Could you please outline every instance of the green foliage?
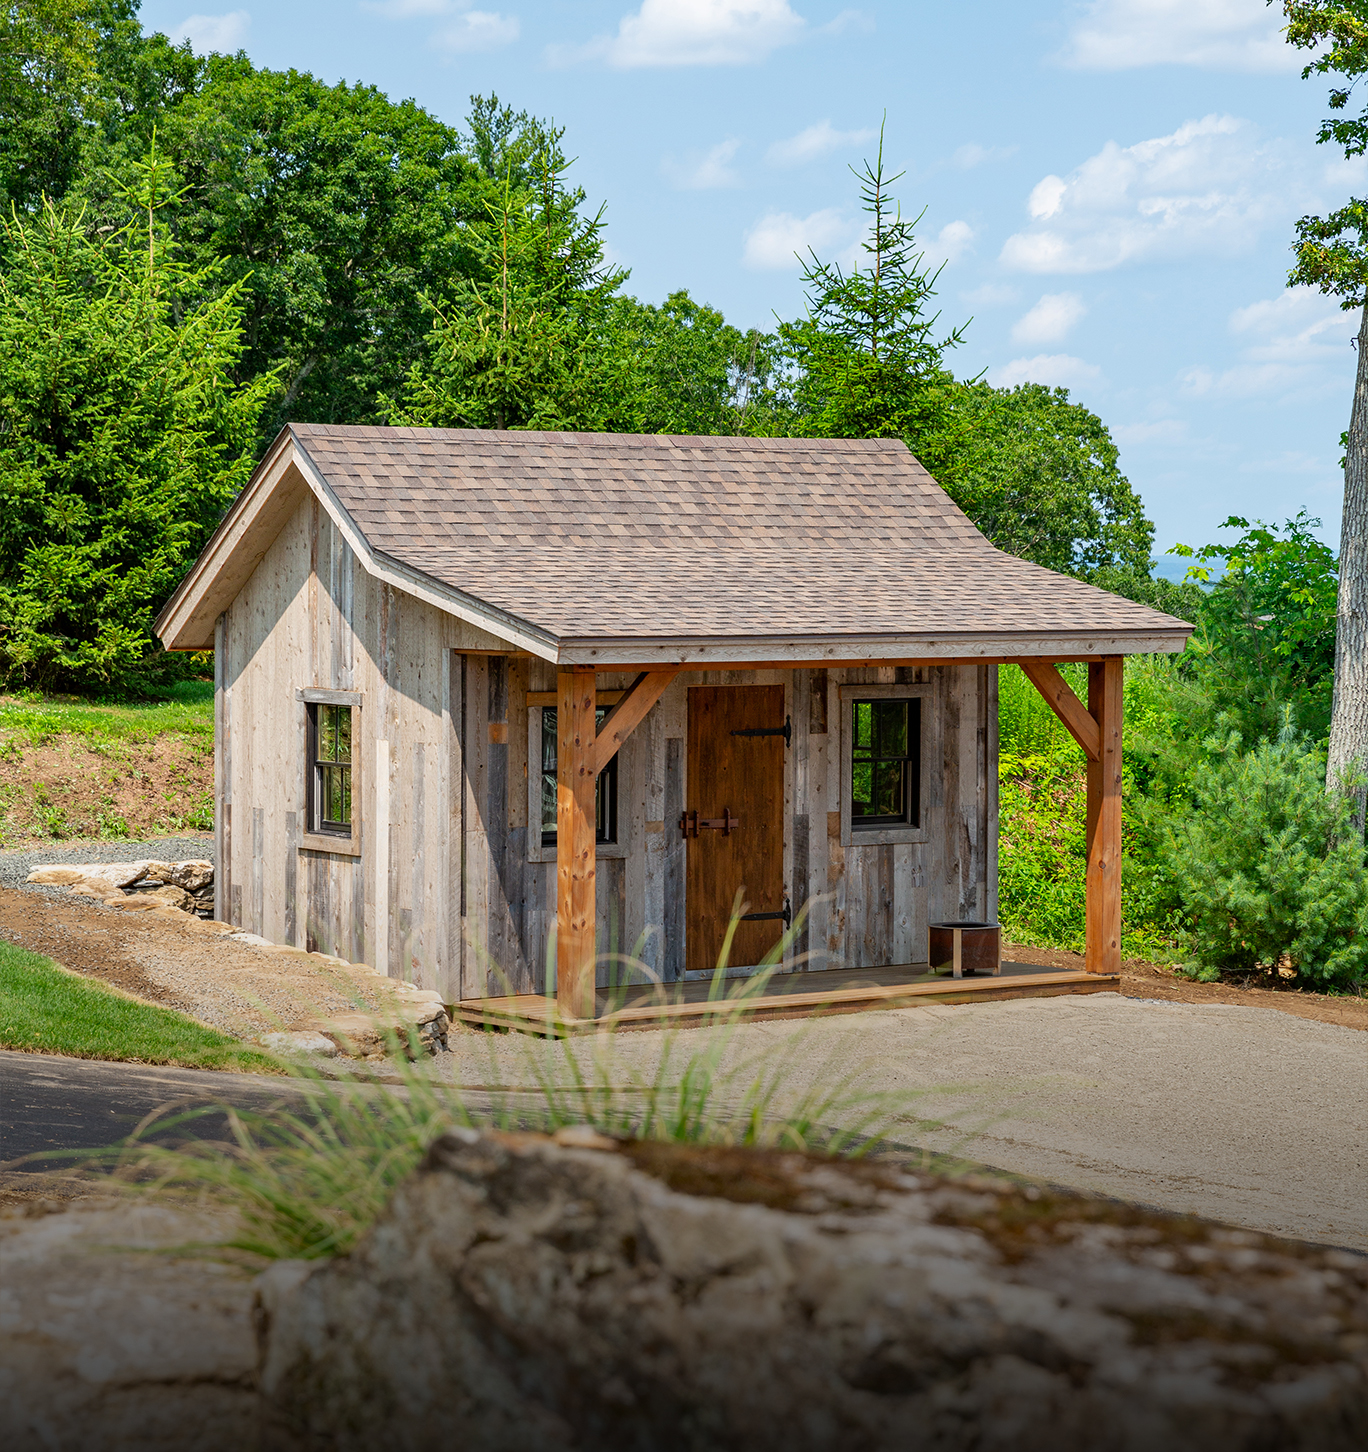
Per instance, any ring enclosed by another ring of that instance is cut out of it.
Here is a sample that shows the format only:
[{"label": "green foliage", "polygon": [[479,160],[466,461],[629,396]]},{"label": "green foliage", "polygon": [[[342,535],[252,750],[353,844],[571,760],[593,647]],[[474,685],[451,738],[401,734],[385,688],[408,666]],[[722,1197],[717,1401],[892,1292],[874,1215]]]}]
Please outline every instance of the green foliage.
[{"label": "green foliage", "polygon": [[954,500],[998,548],[1043,566],[1116,588],[1119,576],[1149,577],[1154,530],[1129,482],[1120,472],[1116,447],[1100,418],[1068,398],[1067,390],[1028,383],[1009,390],[976,383],[958,387],[953,405],[959,421],[953,458],[943,482]]},{"label": "green foliage", "polygon": [[870,219],[869,233],[862,245],[867,265],[846,271],[811,254],[804,267],[808,317],[779,327],[779,341],[793,369],[791,432],[808,436],[843,438],[900,437],[938,478],[953,449],[958,420],[953,407],[957,386],[943,362],[944,354],[963,340],[963,326],[937,337],[938,314],[929,311],[941,269],[932,270],[917,249],[915,230],[921,216],[907,223],[888,191],[903,174],[884,175],[881,134],[876,162],[855,173],[860,182],[862,207]]},{"label": "green foliage", "polygon": [[[1343,113],[1348,106],[1358,79],[1368,72],[1368,0],[1283,0],[1289,43],[1313,53],[1313,58],[1302,70],[1303,79],[1318,75],[1334,77],[1328,99],[1331,112]],[[1363,305],[1368,294],[1368,202],[1355,198],[1326,216],[1305,216],[1297,223],[1294,246],[1296,262],[1289,276],[1289,285],[1309,284],[1339,298],[1346,311]],[[1367,107],[1355,115],[1337,114],[1321,122],[1317,141],[1339,143],[1348,158],[1368,152],[1368,111]]]},{"label": "green foliage", "polygon": [[211,683],[193,680],[168,683],[155,692],[158,699],[122,702],[51,698],[36,692],[22,692],[12,698],[0,698],[0,752],[7,745],[17,750],[19,740],[31,746],[42,746],[61,736],[71,736],[92,747],[146,744],[166,734],[183,735],[212,750],[213,741],[213,689]]},{"label": "green foliage", "polygon": [[153,152],[128,197],[142,221],[101,240],[89,235],[79,214],[47,204],[34,218],[14,216],[4,229],[9,249],[0,273],[0,680],[97,690],[128,686],[160,662],[150,629],[153,618],[250,472],[252,439],[259,413],[276,380],[270,375],[236,388],[231,375],[242,348],[238,285],[205,297],[214,270],[184,268],[156,215],[168,200],[166,166]]},{"label": "green foliage", "polygon": [[1327,734],[1333,689],[1338,581],[1336,554],[1310,532],[1321,524],[1303,510],[1280,529],[1232,515],[1222,526],[1245,531],[1232,545],[1210,544],[1199,549],[1177,544],[1170,553],[1198,561],[1187,570],[1189,579],[1209,583],[1214,562],[1221,562],[1225,571],[1202,598],[1199,631],[1183,660],[1190,676],[1198,683],[1200,699],[1185,702],[1190,734],[1200,740],[1214,727],[1216,716],[1229,715],[1243,739],[1253,741],[1277,735],[1289,706],[1296,726],[1320,741]]},{"label": "green foliage", "polygon": [[[1080,749],[1034,687],[1016,666],[999,667],[999,917],[1009,935],[1018,941],[1081,951],[1084,935],[1086,844],[1086,761]],[[1128,659],[1125,679],[1123,733],[1126,749],[1123,759],[1123,945],[1126,951],[1145,956],[1167,956],[1175,939],[1178,903],[1164,857],[1155,851],[1150,792],[1154,787],[1147,757],[1132,750],[1138,740],[1166,739],[1175,722],[1168,706],[1176,668],[1163,657]],[[1086,667],[1065,664],[1060,670],[1080,698],[1086,698]]]},{"label": "green foliage", "polygon": [[1308,986],[1344,986],[1361,980],[1368,965],[1368,886],[1362,837],[1349,829],[1350,805],[1342,795],[1325,793],[1325,758],[1291,728],[1247,751],[1234,731],[1212,738],[1193,774],[1194,811],[1175,815],[1168,821],[1168,857],[1186,916],[1185,945],[1201,967],[1242,975],[1272,970],[1285,954]]},{"label": "green foliage", "polygon": [[[263,441],[287,421],[378,423],[377,396],[398,391],[405,373],[424,348],[432,315],[424,297],[444,302],[448,279],[467,273],[472,265],[463,245],[463,224],[482,214],[486,186],[464,154],[462,137],[411,102],[394,103],[372,86],[324,85],[305,73],[256,70],[242,55],[209,57],[195,89],[166,107],[157,134],[185,190],[175,206],[175,234],[186,258],[197,267],[215,266],[216,287],[240,286],[245,343],[234,376],[251,380],[279,370],[279,389],[262,420]],[[95,186],[99,213],[121,221],[118,198]],[[120,175],[128,168],[111,145],[111,164]]]},{"label": "green foliage", "polygon": [[540,148],[527,162],[532,185],[516,184],[511,160],[498,193],[485,201],[484,214],[471,220],[463,235],[470,271],[452,282],[452,301],[446,308],[429,298],[436,315],[426,360],[414,365],[406,378],[402,403],[383,401],[392,422],[423,426],[550,429],[602,429],[621,424],[619,377],[607,336],[612,300],[627,274],[604,263],[601,214],[587,221],[577,211],[579,193],[566,193],[559,130],[538,137]]},{"label": "green foliage", "polygon": [[753,328],[745,333],[726,323],[723,314],[680,291],[671,294],[659,308],[624,296],[615,299],[610,328],[624,386],[623,426],[634,432],[694,435],[764,435],[775,430],[775,391],[782,366],[774,338]]},{"label": "green foliage", "polygon": [[0,196],[7,212],[11,201],[27,206],[66,188],[79,163],[84,133],[82,114],[98,84],[97,54],[99,17],[119,7],[68,0],[6,0],[0,6]]},{"label": "green foliage", "polygon": [[176,1012],[133,999],[100,982],[88,979],[0,939],[0,1047],[78,1057],[276,1073],[277,1065],[267,1056]]}]

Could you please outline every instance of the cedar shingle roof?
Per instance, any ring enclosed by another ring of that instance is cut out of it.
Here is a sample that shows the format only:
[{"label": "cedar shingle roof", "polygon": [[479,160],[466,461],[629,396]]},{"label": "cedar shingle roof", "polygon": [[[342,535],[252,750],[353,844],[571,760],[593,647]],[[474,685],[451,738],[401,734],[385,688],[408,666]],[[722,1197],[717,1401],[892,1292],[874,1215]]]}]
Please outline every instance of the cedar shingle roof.
[{"label": "cedar shingle roof", "polygon": [[633,659],[630,641],[831,642],[882,638],[906,656],[920,643],[942,652],[949,641],[991,638],[1036,654],[1054,645],[1074,652],[1179,649],[1190,628],[1181,621],[1002,553],[989,544],[900,441],[681,437],[291,425],[293,439],[371,549],[559,643],[562,660],[595,644],[620,660]]}]

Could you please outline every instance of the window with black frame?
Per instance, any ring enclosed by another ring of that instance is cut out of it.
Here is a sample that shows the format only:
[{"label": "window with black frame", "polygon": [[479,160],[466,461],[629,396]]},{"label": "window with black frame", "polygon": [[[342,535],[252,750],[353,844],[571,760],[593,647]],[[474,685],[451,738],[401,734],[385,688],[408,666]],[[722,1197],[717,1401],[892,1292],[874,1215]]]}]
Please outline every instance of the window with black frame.
[{"label": "window with black frame", "polygon": [[311,702],[308,707],[310,763],[310,796],[309,809],[310,829],[317,834],[351,837],[352,809],[352,707]]},{"label": "window with black frame", "polygon": [[[553,846],[557,840],[557,802],[558,754],[557,707],[542,707],[541,754],[541,808],[542,846]],[[616,755],[599,774],[596,783],[596,842],[615,843],[617,832],[617,770],[618,760]],[[596,713],[596,729],[602,723],[608,708],[599,708]]]},{"label": "window with black frame", "polygon": [[854,831],[903,826],[920,827],[920,754],[921,700],[915,697],[852,701],[851,826]]}]

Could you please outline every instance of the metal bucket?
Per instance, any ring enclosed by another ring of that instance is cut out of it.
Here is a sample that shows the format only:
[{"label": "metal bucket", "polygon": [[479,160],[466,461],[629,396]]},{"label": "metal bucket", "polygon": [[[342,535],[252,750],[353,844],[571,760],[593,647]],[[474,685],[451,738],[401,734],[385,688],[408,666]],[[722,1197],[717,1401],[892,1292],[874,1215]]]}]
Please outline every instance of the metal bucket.
[{"label": "metal bucket", "polygon": [[932,972],[941,972],[950,969],[955,978],[975,974],[998,975],[1001,970],[1001,929],[997,923],[962,921],[929,924],[929,964]]}]

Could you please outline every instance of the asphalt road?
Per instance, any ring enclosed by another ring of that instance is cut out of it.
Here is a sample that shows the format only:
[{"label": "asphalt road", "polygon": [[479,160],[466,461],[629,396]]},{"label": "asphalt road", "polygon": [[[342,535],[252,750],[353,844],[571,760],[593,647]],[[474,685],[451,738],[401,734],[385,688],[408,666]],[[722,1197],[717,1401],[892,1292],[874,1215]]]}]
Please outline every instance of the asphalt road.
[{"label": "asphalt road", "polygon": [[[286,1081],[259,1076],[96,1061],[0,1050],[0,1164],[12,1169],[14,1160],[48,1151],[104,1148],[122,1140],[152,1111],[170,1103],[200,1104],[224,1101],[243,1108],[262,1109],[300,1091]],[[219,1137],[225,1132],[222,1117],[205,1117],[191,1131],[202,1137]],[[55,1168],[50,1160],[16,1167],[35,1170]]]}]

